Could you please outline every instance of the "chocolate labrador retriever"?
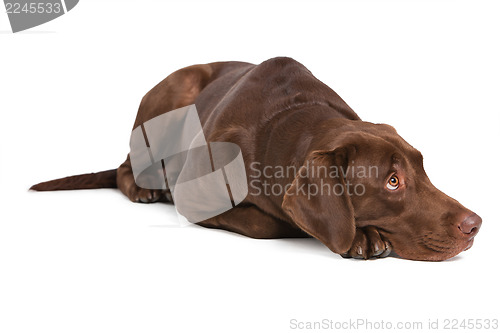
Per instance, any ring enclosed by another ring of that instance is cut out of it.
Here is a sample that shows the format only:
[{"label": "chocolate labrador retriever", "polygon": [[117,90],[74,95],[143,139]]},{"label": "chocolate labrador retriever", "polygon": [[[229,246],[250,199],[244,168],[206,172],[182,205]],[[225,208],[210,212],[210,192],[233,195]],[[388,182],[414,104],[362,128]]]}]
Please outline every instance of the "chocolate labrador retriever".
[{"label": "chocolate labrador retriever", "polygon": [[[401,138],[392,126],[364,122],[334,91],[317,79],[302,65],[293,59],[281,57],[268,60],[258,65],[240,62],[221,62],[187,67],[174,72],[146,94],[140,105],[134,128],[165,112],[192,104],[196,105],[207,142],[232,142],[240,147],[245,165],[249,188],[247,197],[233,209],[198,223],[204,227],[224,229],[255,238],[315,237],[334,252],[346,257],[367,259],[387,256],[391,251],[405,259],[438,261],[448,259],[470,248],[482,222],[480,217],[434,187],[425,173],[421,153]],[[173,201],[169,190],[151,190],[140,188],[135,183],[130,160],[129,156],[117,170],[68,177],[35,185],[31,189],[41,191],[117,187],[133,202]]]}]

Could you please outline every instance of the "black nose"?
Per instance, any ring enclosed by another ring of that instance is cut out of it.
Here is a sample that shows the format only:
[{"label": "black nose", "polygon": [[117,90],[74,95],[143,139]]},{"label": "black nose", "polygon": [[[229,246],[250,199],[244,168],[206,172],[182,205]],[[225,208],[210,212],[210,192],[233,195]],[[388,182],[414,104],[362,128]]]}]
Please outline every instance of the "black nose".
[{"label": "black nose", "polygon": [[459,225],[458,227],[462,233],[466,234],[465,235],[473,237],[477,234],[482,223],[482,219],[476,214],[473,214],[464,219]]}]

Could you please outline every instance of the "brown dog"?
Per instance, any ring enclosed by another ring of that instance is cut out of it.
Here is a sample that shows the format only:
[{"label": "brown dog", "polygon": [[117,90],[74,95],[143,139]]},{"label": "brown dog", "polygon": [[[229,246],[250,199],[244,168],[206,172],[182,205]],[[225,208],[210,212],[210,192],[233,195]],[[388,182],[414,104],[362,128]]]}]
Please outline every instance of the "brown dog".
[{"label": "brown dog", "polygon": [[[335,92],[317,79],[302,65],[290,58],[274,58],[257,65],[238,62],[224,62],[191,66],[173,73],[146,94],[140,105],[134,128],[168,111],[192,104],[196,105],[207,142],[233,142],[241,148],[249,184],[249,192],[244,201],[231,210],[198,223],[205,227],[225,229],[255,238],[315,237],[333,251],[347,257],[361,258],[382,257],[393,251],[403,258],[418,260],[444,260],[470,248],[482,222],[480,217],[434,187],[424,172],[421,153],[403,140],[391,126],[364,122],[355,113]],[[169,191],[141,189],[135,184],[130,162],[129,157],[118,169],[92,174],[74,176],[35,185],[31,188],[38,191],[112,187],[117,187],[134,202],[172,201]],[[319,172],[309,172],[313,165]],[[329,189],[319,194],[317,189]]]}]

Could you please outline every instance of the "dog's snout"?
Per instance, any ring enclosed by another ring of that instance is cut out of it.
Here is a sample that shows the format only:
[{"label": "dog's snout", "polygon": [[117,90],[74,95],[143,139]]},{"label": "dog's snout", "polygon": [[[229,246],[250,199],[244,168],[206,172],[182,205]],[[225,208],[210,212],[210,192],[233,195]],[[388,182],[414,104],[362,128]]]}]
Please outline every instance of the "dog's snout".
[{"label": "dog's snout", "polygon": [[476,214],[474,214],[467,217],[460,223],[458,227],[462,233],[468,236],[472,237],[476,235],[477,234],[482,223],[482,219]]}]

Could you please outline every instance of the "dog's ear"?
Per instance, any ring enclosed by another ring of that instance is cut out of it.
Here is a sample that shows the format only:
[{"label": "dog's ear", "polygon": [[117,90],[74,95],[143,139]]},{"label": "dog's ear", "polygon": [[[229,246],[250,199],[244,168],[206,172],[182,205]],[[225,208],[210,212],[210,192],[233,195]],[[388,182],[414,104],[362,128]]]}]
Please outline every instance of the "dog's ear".
[{"label": "dog's ear", "polygon": [[355,236],[355,224],[353,207],[346,186],[346,182],[343,175],[348,165],[347,161],[348,149],[344,147],[328,151],[313,151],[308,157],[285,194],[282,205],[283,209],[300,228],[323,243],[335,253],[343,253],[350,249]]}]

